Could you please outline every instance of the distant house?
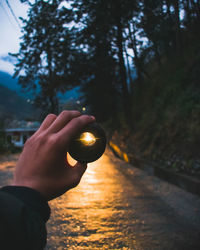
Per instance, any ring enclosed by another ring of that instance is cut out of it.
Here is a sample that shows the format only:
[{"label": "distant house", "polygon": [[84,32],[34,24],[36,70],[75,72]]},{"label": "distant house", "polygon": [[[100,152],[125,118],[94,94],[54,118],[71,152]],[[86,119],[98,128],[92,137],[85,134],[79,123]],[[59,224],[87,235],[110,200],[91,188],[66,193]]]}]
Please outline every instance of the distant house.
[{"label": "distant house", "polygon": [[6,139],[8,143],[12,143],[14,146],[19,147],[23,147],[27,139],[36,132],[39,127],[40,124],[37,122],[33,122],[17,121],[13,121],[9,128],[5,129],[4,131],[6,134]]}]

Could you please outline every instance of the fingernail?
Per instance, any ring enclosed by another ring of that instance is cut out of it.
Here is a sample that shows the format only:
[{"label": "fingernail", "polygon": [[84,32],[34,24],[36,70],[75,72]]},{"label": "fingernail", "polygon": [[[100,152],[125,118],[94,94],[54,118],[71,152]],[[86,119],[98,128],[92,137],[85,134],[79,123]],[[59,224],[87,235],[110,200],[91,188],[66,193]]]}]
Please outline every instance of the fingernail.
[{"label": "fingernail", "polygon": [[94,120],[97,119],[93,116],[90,117]]}]

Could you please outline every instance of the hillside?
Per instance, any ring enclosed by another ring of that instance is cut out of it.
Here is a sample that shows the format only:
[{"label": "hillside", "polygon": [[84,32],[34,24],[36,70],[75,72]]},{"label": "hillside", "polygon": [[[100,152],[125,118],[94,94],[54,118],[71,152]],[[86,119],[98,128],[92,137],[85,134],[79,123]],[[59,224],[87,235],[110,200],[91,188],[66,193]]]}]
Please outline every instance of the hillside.
[{"label": "hillside", "polygon": [[[35,109],[31,104],[27,102],[28,99],[33,100],[35,96],[32,92],[24,92],[20,85],[19,86],[18,81],[17,79],[13,79],[11,75],[5,72],[1,71],[0,72],[0,118],[5,117],[9,118],[26,119],[38,119],[32,117],[38,117],[38,113]],[[67,100],[74,99],[79,99],[82,94],[79,87],[77,87],[71,90],[70,90],[65,93],[58,93],[58,97],[60,102],[66,104]]]},{"label": "hillside", "polygon": [[[0,71],[0,84],[11,90],[15,91],[18,95],[24,98],[28,99],[32,99],[34,98],[34,94],[30,91],[31,92],[25,92],[18,83],[18,79],[17,78],[13,78],[10,74],[6,73],[7,72]],[[58,97],[60,101],[65,101],[71,98],[77,99],[80,97],[81,93],[80,88],[78,87],[73,88],[75,89],[70,90],[65,93],[58,93]]]},{"label": "hillside", "polygon": [[200,83],[200,43],[193,44],[179,57],[175,57],[164,59],[161,67],[153,70],[153,61],[148,69],[150,74],[150,79],[146,79],[142,86],[136,86],[132,99],[132,104],[133,112],[132,116],[134,123],[134,127],[132,131],[125,129],[117,131],[111,139],[118,144],[124,151],[128,153],[129,157],[159,162],[159,166],[164,166],[175,171],[191,174],[200,174]]},{"label": "hillside", "polygon": [[32,105],[28,103],[27,102],[26,100],[19,96],[16,92],[11,90],[0,84],[0,119],[10,118],[21,119],[26,119],[31,118],[33,119],[36,114],[34,109]]},{"label": "hillside", "polygon": [[18,95],[23,96],[24,96],[24,92],[23,94],[22,91],[17,79],[12,77],[11,75],[6,72],[2,71],[0,71],[0,84],[4,86],[9,89],[10,89],[16,92]]},{"label": "hillside", "polygon": [[9,74],[5,72],[1,71],[0,72],[0,84],[11,90],[16,92],[20,97],[28,99],[33,99],[33,93],[29,92],[30,93],[25,92],[18,83],[18,79],[17,78],[13,78],[12,75]]},{"label": "hillside", "polygon": [[3,85],[8,88],[13,90],[17,91],[21,88],[20,87],[17,83],[18,82],[17,79],[11,78],[13,77],[9,74],[3,71],[0,71],[0,84]]}]

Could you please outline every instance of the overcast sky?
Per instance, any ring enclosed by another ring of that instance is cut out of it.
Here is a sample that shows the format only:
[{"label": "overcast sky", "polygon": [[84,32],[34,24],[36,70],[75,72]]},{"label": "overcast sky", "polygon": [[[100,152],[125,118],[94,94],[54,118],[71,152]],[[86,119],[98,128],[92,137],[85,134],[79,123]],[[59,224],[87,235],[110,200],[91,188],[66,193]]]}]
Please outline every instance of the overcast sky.
[{"label": "overcast sky", "polygon": [[19,48],[20,36],[22,35],[20,31],[20,29],[17,22],[12,14],[10,9],[7,4],[7,1],[13,11],[20,24],[19,16],[20,17],[26,17],[26,13],[28,8],[27,4],[22,4],[21,5],[20,0],[0,0],[0,71],[4,71],[13,74],[14,70],[13,71],[14,67],[7,56],[9,52],[18,52]]}]

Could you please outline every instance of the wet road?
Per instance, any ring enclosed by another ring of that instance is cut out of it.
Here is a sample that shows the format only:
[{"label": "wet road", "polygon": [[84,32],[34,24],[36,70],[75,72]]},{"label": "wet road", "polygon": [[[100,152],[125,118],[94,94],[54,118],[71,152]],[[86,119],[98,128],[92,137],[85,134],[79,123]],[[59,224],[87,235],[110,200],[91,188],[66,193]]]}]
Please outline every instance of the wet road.
[{"label": "wet road", "polygon": [[149,176],[142,171],[138,170],[114,157],[111,152],[107,152],[101,159],[94,163],[90,164],[79,186],[57,199],[51,202],[52,214],[51,219],[48,224],[48,231],[49,233],[47,249],[91,249],[150,249],[178,249],[182,250],[187,249],[200,249],[200,199],[181,190],[173,186],[163,182],[154,177]]},{"label": "wet road", "polygon": [[[48,233],[48,240],[46,249],[91,249],[112,249],[161,250],[168,249],[193,250],[200,249],[200,198],[154,177],[121,161],[113,156],[111,152],[107,151],[101,159],[94,163],[90,164],[79,186],[60,197],[50,202],[52,213],[51,217],[47,225]],[[6,179],[10,181],[12,170],[8,161],[2,168],[0,163],[0,185],[6,185]]]}]

